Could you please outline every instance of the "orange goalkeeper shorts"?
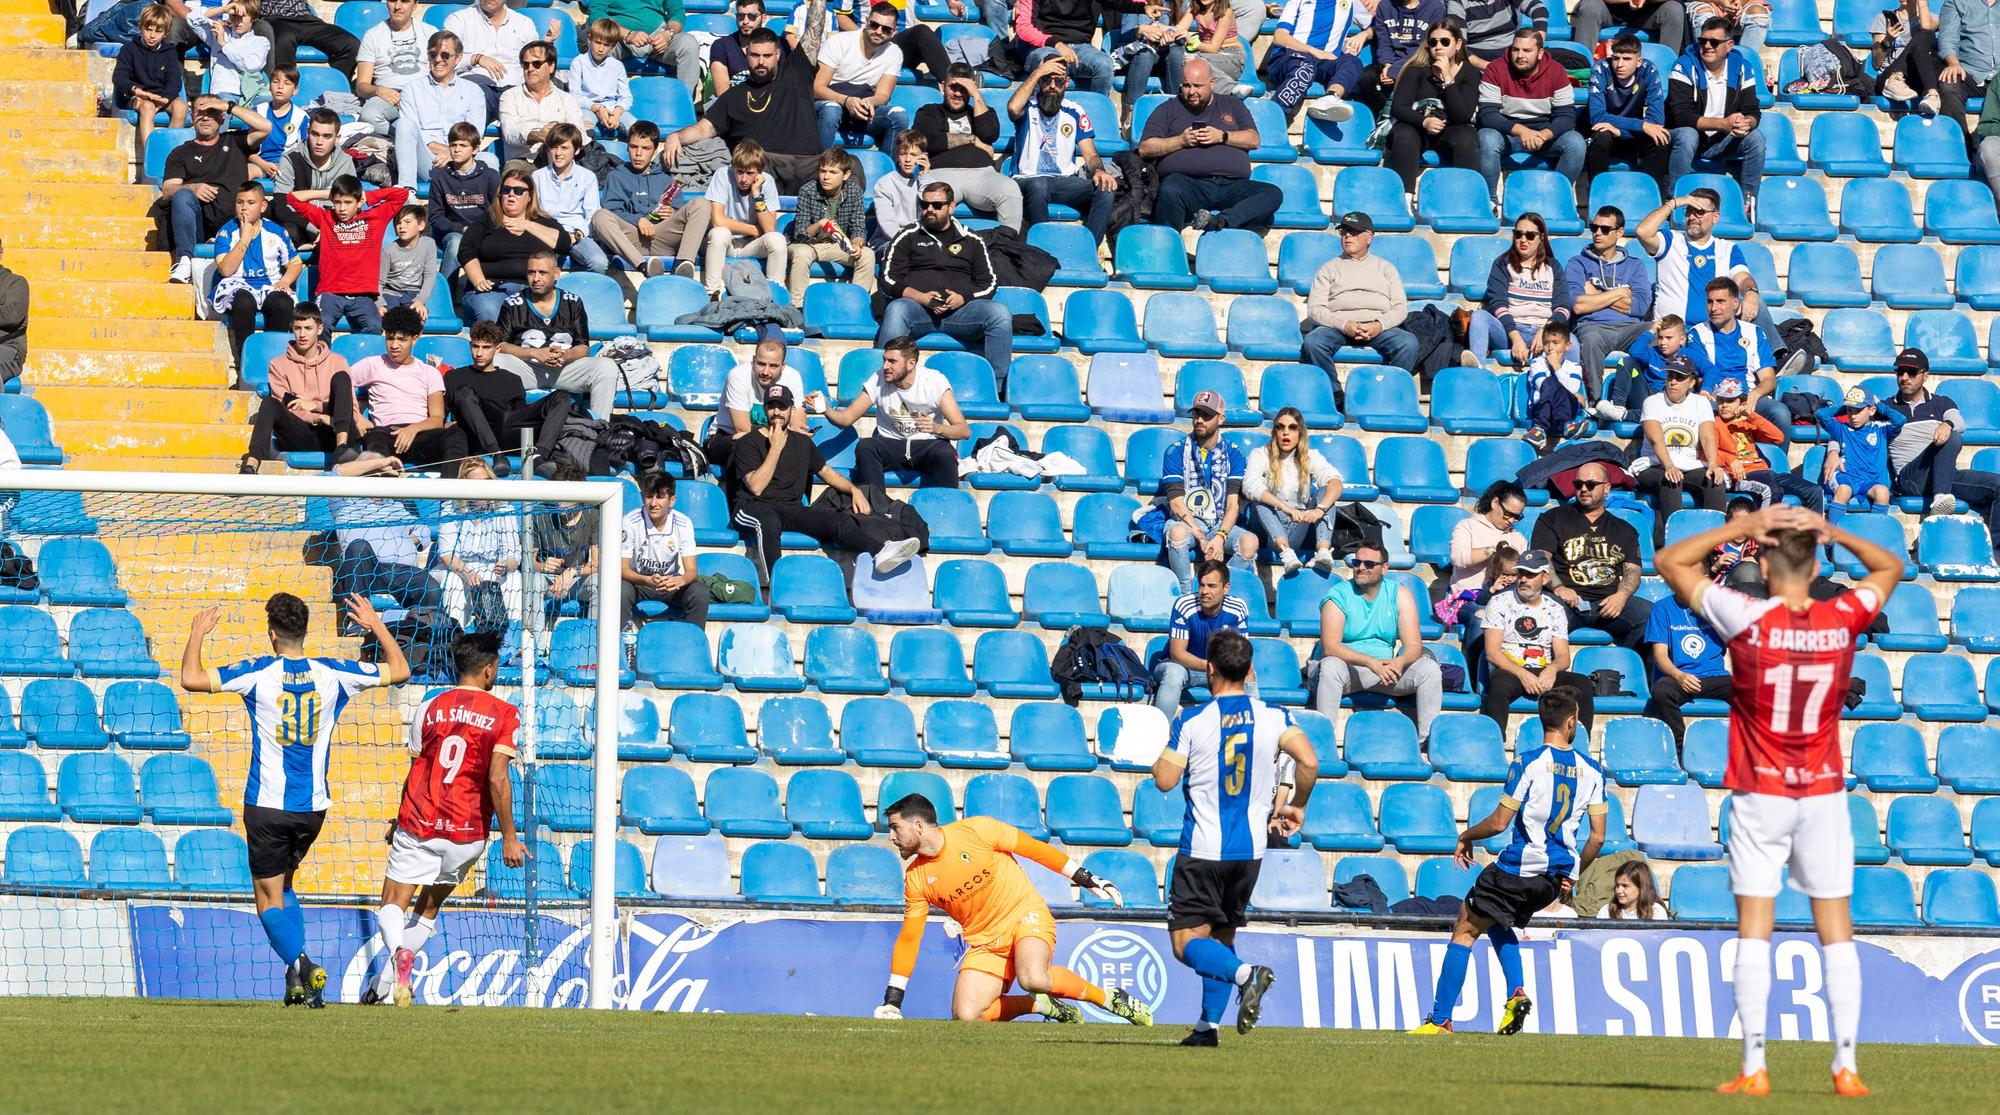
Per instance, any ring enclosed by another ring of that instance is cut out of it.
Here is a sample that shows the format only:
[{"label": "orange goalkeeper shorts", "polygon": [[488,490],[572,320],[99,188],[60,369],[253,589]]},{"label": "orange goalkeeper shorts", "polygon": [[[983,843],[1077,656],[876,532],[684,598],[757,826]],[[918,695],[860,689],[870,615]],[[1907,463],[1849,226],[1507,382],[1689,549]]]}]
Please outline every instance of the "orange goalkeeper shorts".
[{"label": "orange goalkeeper shorts", "polygon": [[1000,939],[969,947],[960,964],[960,970],[981,972],[998,978],[1005,984],[1012,984],[1015,978],[1014,949],[1017,943],[1026,938],[1040,939],[1047,944],[1053,957],[1056,938],[1054,919],[1044,904],[1022,910],[1019,918],[1012,921],[1010,931]]}]

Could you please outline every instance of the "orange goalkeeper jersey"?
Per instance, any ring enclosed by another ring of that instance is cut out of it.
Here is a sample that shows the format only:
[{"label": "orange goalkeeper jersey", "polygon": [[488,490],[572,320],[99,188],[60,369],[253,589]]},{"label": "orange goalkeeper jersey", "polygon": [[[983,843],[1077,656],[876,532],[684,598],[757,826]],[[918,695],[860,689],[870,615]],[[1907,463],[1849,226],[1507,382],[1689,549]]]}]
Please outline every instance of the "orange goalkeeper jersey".
[{"label": "orange goalkeeper jersey", "polygon": [[[1047,905],[1014,858],[1022,855],[1061,874],[1069,860],[1067,854],[1002,822],[986,817],[972,817],[941,827],[945,842],[936,856],[916,858],[905,872],[906,926],[913,922],[920,928],[932,905],[941,909],[962,926],[965,945],[974,950],[1004,942],[1026,913],[1041,910],[1048,925]],[[898,963],[895,970],[905,973],[911,970]],[[914,967],[914,948],[907,961]]]}]

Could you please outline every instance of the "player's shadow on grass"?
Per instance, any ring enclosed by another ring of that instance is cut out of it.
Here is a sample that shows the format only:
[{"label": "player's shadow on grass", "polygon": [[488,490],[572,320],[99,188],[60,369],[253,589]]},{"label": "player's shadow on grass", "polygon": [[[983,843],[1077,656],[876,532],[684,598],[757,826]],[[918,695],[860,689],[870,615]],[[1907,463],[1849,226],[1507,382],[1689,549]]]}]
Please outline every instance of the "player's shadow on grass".
[{"label": "player's shadow on grass", "polygon": [[[1667,1093],[1689,1092],[1702,1093],[1713,1091],[1709,1087],[1698,1084],[1675,1084],[1634,1081],[1573,1082],[1567,1086],[1580,1088],[1640,1091]],[[1546,1078],[1537,1080],[1493,1081],[1496,1085],[1507,1086],[1540,1087],[1547,1085]]]}]

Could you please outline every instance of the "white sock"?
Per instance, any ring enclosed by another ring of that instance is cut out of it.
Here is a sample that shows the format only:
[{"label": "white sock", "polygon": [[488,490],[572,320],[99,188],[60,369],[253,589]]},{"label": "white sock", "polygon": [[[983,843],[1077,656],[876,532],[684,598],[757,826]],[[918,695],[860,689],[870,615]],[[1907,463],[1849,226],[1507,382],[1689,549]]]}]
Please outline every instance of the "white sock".
[{"label": "white sock", "polygon": [[1765,1032],[1768,1018],[1767,1005],[1772,976],[1771,943],[1767,940],[1738,938],[1734,969],[1734,995],[1743,1038],[1742,1075],[1750,1075],[1765,1069]]},{"label": "white sock", "polygon": [[1822,946],[1823,965],[1834,1040],[1833,1072],[1856,1069],[1856,1041],[1861,1013],[1862,989],[1861,973],[1856,945],[1851,941]]},{"label": "white sock", "polygon": [[1204,1019],[1198,1019],[1193,1026],[1196,1033],[1210,1031],[1216,1029],[1214,1024]]},{"label": "white sock", "polygon": [[404,946],[414,953],[420,952],[433,934],[436,927],[436,920],[419,917],[412,926],[408,927],[403,934]]},{"label": "white sock", "polygon": [[1240,987],[1248,984],[1252,971],[1252,966],[1247,963],[1240,963],[1234,977],[1234,983]]},{"label": "white sock", "polygon": [[395,952],[405,946],[405,912],[400,906],[385,903],[377,910],[378,930],[384,945],[385,953],[393,958]]}]

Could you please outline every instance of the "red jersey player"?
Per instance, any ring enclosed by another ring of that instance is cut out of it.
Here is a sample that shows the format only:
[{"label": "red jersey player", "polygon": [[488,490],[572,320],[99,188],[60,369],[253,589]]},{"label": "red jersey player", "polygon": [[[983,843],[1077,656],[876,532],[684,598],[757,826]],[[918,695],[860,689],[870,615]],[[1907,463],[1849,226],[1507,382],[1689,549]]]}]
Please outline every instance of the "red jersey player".
[{"label": "red jersey player", "polygon": [[[1764,1095],[1770,1091],[1764,1052],[1775,902],[1788,864],[1792,880],[1810,899],[1823,956],[1826,993],[1835,1046],[1832,1070],[1838,1095],[1866,1096],[1855,1066],[1855,1046],[1860,1016],[1860,971],[1850,912],[1854,859],[1838,723],[1851,675],[1855,646],[1902,575],[1903,558],[1799,508],[1777,505],[1682,541],[1656,554],[1656,568],[1680,601],[1706,619],[1726,642],[1733,671],[1726,787],[1731,791],[1728,857],[1739,922],[1733,988],[1745,1046],[1741,1074],[1718,1090],[1728,1094]],[[1747,540],[1759,543],[1758,560],[1771,596],[1761,600],[1710,581],[1703,564],[1715,547]],[[1822,601],[1809,594],[1824,543],[1846,545],[1868,568],[1863,584]]]},{"label": "red jersey player", "polygon": [[[393,830],[377,921],[387,958],[380,984],[393,984],[393,1002],[402,1007],[411,1004],[410,979],[415,953],[430,936],[444,901],[467,875],[486,847],[488,816],[497,816],[502,836],[502,858],[510,868],[522,865],[525,851],[515,829],[508,769],[520,720],[517,708],[489,692],[495,682],[501,637],[495,632],[462,635],[453,646],[459,686],[426,700],[412,720],[409,744],[413,757]],[[385,987],[374,986],[364,996],[364,1004],[381,1002]],[[415,898],[417,922],[406,930],[405,913]]]}]

